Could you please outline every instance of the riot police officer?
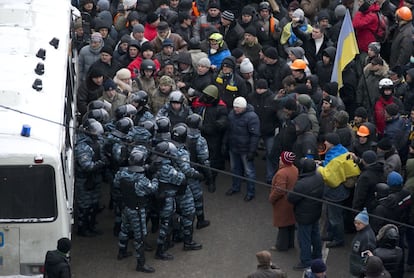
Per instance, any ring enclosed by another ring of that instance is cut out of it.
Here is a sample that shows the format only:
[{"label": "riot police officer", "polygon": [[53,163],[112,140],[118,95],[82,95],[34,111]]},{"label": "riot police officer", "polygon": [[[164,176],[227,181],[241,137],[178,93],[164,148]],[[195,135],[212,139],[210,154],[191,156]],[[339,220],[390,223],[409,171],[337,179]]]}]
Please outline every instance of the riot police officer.
[{"label": "riot police officer", "polygon": [[129,102],[137,109],[137,113],[134,119],[134,124],[137,125],[142,122],[148,120],[154,120],[154,115],[151,113],[149,108],[147,104],[148,104],[148,93],[142,90],[139,90],[139,91],[132,93],[130,97],[129,98]]},{"label": "riot police officer", "polygon": [[187,116],[193,113],[190,107],[184,103],[185,99],[184,95],[178,90],[171,92],[169,96],[169,103],[167,103],[158,111],[157,116],[158,117],[164,116],[168,117],[171,123],[171,126],[174,126],[179,123],[185,123]]},{"label": "riot police officer", "polygon": [[104,130],[101,124],[93,118],[86,119],[81,128],[81,132],[77,134],[77,141],[75,147],[75,160],[76,164],[75,171],[76,202],[78,211],[77,222],[78,229],[77,232],[78,236],[91,237],[95,236],[101,233],[95,228],[96,222],[96,218],[99,208],[99,200],[101,192],[102,175],[102,171],[106,164],[106,160],[103,151],[103,141],[102,137]]},{"label": "riot police officer", "polygon": [[[187,186],[182,190],[178,191],[176,198],[177,205],[179,209],[179,213],[182,218],[182,222],[184,241],[184,250],[198,250],[202,248],[201,244],[197,243],[193,241],[193,223],[195,212],[194,198],[191,190],[189,186]],[[187,139],[187,126],[184,124],[178,124],[173,128],[171,137],[177,148],[176,158],[174,161],[180,171],[184,173],[189,184],[198,182],[205,177],[190,165],[190,156],[185,144]]]},{"label": "riot police officer", "polygon": [[122,210],[122,221],[119,234],[119,245],[118,260],[122,259],[131,255],[127,250],[129,236],[129,232],[132,231],[134,239],[134,245],[136,253],[137,264],[136,271],[151,273],[155,271],[153,268],[145,264],[144,243],[144,239],[147,233],[146,226],[146,207],[148,196],[155,193],[158,189],[145,175],[145,170],[144,166],[147,155],[146,148],[142,146],[136,147],[132,150],[128,160],[129,166],[120,169],[115,176],[114,181],[114,190],[117,202],[121,204]]}]

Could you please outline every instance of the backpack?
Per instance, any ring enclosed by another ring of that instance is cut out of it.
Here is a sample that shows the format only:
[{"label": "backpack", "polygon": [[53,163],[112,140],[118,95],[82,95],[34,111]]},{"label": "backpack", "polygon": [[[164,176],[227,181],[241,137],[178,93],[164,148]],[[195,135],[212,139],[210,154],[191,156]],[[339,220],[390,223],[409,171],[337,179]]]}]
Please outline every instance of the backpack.
[{"label": "backpack", "polygon": [[377,42],[382,43],[383,43],[388,39],[389,31],[389,25],[388,18],[380,11],[378,11],[377,14],[378,19],[378,23],[376,31],[375,30],[374,35],[375,37]]}]

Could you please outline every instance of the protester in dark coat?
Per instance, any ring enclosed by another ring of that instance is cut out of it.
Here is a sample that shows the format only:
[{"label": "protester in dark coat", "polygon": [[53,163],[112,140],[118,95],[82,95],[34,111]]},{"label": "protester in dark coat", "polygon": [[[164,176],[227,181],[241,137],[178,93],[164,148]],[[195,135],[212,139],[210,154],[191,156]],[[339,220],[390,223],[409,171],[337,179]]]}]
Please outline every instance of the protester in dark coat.
[{"label": "protester in dark coat", "polygon": [[316,172],[316,162],[312,159],[303,159],[302,162],[299,178],[294,187],[293,192],[288,194],[288,201],[293,204],[295,217],[297,223],[298,233],[297,235],[300,249],[300,263],[294,267],[297,269],[303,269],[309,267],[312,259],[318,258],[322,258],[322,246],[320,236],[319,220],[322,212],[322,202],[307,197],[322,199],[324,188],[324,182],[322,176]]},{"label": "protester in dark coat", "polygon": [[57,250],[47,252],[44,265],[45,269],[44,270],[46,277],[51,278],[68,278],[72,277],[71,275],[71,271],[68,256],[68,254],[71,248],[71,241],[67,238],[60,238],[57,243]]},{"label": "protester in dark coat", "polygon": [[104,89],[103,82],[104,78],[103,73],[100,69],[93,69],[95,70],[90,70],[85,81],[82,82],[78,89],[77,96],[77,109],[80,114],[78,119],[82,119],[83,115],[87,112],[87,107],[89,102],[96,100],[103,95]]},{"label": "protester in dark coat", "polygon": [[246,277],[250,278],[286,278],[287,274],[278,267],[272,264],[271,259],[271,255],[269,251],[264,250],[257,253],[256,252],[256,257],[258,262],[257,269],[257,270]]}]

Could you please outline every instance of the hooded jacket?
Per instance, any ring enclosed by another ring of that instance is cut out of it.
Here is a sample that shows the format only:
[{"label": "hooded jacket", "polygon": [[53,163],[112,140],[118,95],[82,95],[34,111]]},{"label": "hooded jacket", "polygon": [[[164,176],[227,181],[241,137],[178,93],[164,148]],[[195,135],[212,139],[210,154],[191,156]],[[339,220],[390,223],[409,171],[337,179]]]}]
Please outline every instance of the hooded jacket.
[{"label": "hooded jacket", "polygon": [[53,250],[55,251],[48,251],[46,255],[45,264],[45,274],[46,274],[48,278],[70,278],[71,276],[70,264],[65,254],[57,250]]},{"label": "hooded jacket", "polygon": [[376,41],[375,32],[377,31],[379,18],[377,14],[380,9],[379,4],[375,3],[370,5],[368,9],[364,12],[358,11],[355,14],[352,21],[356,34],[357,41],[360,52],[368,52],[368,44],[372,42]]}]

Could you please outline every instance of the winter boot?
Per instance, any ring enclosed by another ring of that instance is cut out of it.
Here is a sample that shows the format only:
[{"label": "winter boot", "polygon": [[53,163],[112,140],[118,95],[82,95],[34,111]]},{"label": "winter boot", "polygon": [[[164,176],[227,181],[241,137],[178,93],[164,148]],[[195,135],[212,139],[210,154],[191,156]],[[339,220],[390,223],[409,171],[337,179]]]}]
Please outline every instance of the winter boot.
[{"label": "winter boot", "polygon": [[121,260],[130,256],[132,256],[132,252],[129,252],[127,251],[128,241],[125,241],[123,240],[119,242],[119,245],[123,247],[119,247],[119,249],[117,257],[118,260]]},{"label": "winter boot", "polygon": [[79,209],[78,216],[78,224],[77,235],[81,237],[95,237],[96,235],[89,230],[89,216],[88,214],[89,210],[87,209]]},{"label": "winter boot", "polygon": [[202,245],[193,241],[192,237],[192,233],[190,236],[185,236],[184,240],[184,244],[183,249],[185,251],[191,251],[198,250],[202,249]]},{"label": "winter boot", "polygon": [[201,229],[209,226],[210,225],[210,221],[209,220],[205,220],[205,217],[203,212],[202,214],[197,216],[197,220],[196,229]]},{"label": "winter boot", "polygon": [[155,272],[155,269],[152,267],[145,264],[145,259],[144,250],[142,246],[138,251],[139,254],[138,255],[137,262],[136,271],[141,272],[147,273],[151,273]]},{"label": "winter boot", "polygon": [[155,259],[164,260],[173,260],[174,257],[170,254],[164,251],[164,248],[163,244],[159,244],[158,243],[157,248],[155,255]]}]

